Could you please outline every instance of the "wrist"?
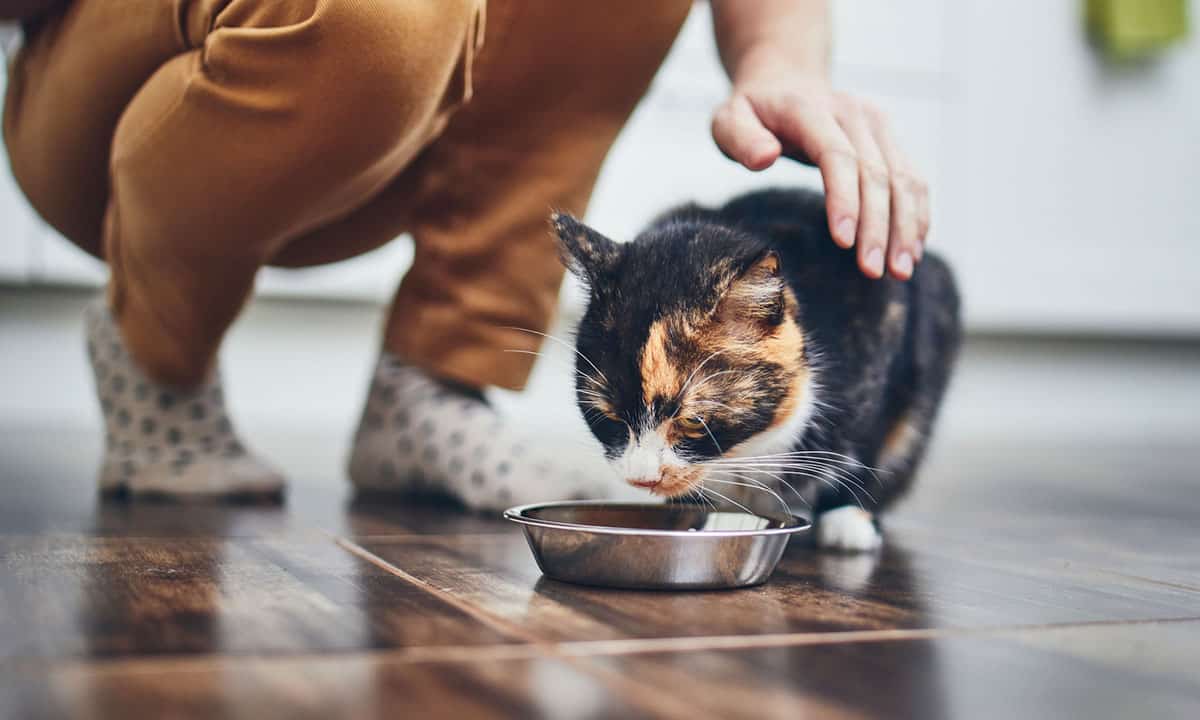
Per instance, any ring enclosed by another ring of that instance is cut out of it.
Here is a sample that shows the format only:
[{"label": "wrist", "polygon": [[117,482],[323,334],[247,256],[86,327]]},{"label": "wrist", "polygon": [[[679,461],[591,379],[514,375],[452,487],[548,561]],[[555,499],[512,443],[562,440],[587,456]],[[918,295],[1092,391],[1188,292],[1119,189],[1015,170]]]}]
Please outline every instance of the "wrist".
[{"label": "wrist", "polygon": [[831,92],[831,85],[827,60],[823,55],[783,50],[780,43],[762,42],[746,49],[738,58],[730,69],[730,78],[735,90],[767,84],[786,84],[792,86],[805,86]]}]

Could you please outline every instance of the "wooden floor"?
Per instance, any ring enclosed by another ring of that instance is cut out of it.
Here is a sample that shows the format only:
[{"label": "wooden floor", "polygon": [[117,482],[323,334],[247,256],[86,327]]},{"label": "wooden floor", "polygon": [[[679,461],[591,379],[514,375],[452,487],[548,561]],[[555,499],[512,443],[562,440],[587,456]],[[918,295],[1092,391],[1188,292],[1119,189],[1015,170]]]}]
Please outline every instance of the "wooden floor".
[{"label": "wooden floor", "polygon": [[[971,340],[950,396],[935,448],[913,493],[886,523],[887,546],[879,556],[846,557],[793,546],[769,585],[744,591],[678,594],[601,591],[542,580],[517,530],[493,518],[464,516],[442,508],[353,501],[339,468],[377,342],[378,312],[372,308],[257,302],[235,331],[225,357],[235,412],[251,441],[287,469],[294,483],[285,507],[193,507],[100,503],[92,485],[101,440],[78,335],[83,294],[0,291],[0,718],[386,717],[959,718],[1200,718],[1200,346]],[[530,391],[509,405],[522,420],[559,428],[579,420],[568,404],[570,376],[536,375]]]},{"label": "wooden floor", "polygon": [[352,501],[337,478],[304,478],[284,507],[187,507],[99,502],[91,492],[92,439],[7,428],[0,442],[0,717],[454,717],[913,717],[1200,717],[1200,448],[1180,446],[956,447],[937,451],[915,496],[887,523],[888,545],[880,556],[837,556],[794,545],[769,585],[742,591],[670,594],[586,589],[542,579],[517,530],[495,519],[460,515],[440,507]]}]

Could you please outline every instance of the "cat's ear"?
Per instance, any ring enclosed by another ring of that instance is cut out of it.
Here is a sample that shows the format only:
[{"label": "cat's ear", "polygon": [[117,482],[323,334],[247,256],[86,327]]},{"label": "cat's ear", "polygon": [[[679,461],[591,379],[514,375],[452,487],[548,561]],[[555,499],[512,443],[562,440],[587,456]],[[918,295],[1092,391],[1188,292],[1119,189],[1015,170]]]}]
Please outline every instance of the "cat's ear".
[{"label": "cat's ear", "polygon": [[723,322],[749,323],[761,327],[774,327],[783,322],[785,305],[784,298],[785,283],[782,276],[779,254],[769,249],[759,256],[731,281],[719,300],[716,310],[717,318]]},{"label": "cat's ear", "polygon": [[565,265],[573,274],[594,286],[599,281],[614,270],[620,258],[620,245],[589,227],[567,213],[556,212],[551,215],[551,223],[559,240],[560,254]]}]

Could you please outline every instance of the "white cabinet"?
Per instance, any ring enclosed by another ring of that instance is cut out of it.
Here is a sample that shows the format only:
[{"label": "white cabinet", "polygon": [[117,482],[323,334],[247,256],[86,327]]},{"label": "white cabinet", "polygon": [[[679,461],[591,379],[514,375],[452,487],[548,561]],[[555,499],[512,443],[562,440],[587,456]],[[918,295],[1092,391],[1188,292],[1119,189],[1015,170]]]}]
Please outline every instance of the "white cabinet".
[{"label": "white cabinet", "polygon": [[944,136],[944,179],[938,200],[946,210],[945,243],[962,243],[967,250],[958,259],[975,325],[1023,329],[1066,329],[1103,332],[1194,333],[1200,329],[1200,287],[1195,270],[1200,264],[1200,47],[1194,39],[1147,64],[1116,68],[1101,63],[1081,32],[1080,7],[1070,2],[972,0],[954,4],[955,39],[946,57],[949,73]]}]

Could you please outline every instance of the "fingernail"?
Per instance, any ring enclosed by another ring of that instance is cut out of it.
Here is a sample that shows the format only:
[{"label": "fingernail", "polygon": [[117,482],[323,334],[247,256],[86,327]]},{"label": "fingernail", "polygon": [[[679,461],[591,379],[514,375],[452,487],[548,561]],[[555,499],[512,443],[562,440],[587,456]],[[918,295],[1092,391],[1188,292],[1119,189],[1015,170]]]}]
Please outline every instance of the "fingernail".
[{"label": "fingernail", "polygon": [[866,265],[867,269],[873,276],[878,277],[882,275],[884,266],[883,251],[878,248],[874,248],[868,252],[866,259]]},{"label": "fingernail", "polygon": [[902,252],[896,259],[893,265],[894,271],[905,278],[910,277],[913,271],[913,257],[907,252]]},{"label": "fingernail", "polygon": [[835,230],[835,240],[843,247],[848,248],[853,245],[856,225],[853,219],[849,218],[844,218],[837,223]]}]

